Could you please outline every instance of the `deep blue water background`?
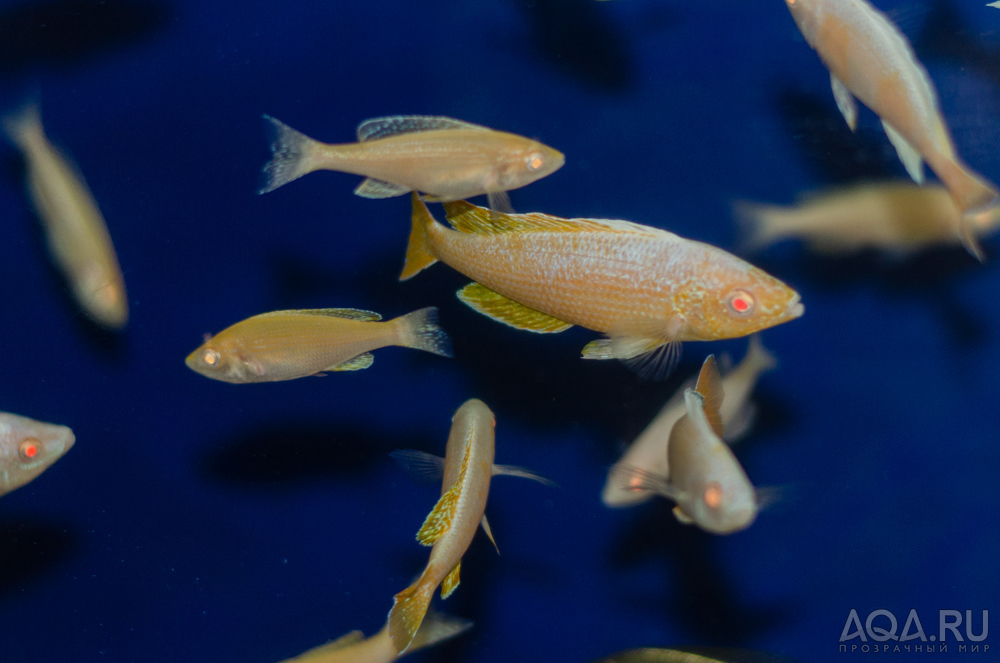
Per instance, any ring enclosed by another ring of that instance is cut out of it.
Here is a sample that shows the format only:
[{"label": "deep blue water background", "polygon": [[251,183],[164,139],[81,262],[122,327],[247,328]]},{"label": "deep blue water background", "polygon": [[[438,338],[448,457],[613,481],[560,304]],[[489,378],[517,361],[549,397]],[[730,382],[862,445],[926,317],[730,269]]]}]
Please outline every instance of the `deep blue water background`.
[{"label": "deep blue water background", "polygon": [[[409,199],[367,200],[351,195],[359,177],[321,171],[262,197],[254,193],[268,150],[262,112],[326,141],[350,141],[359,121],[386,114],[443,114],[538,138],[567,154],[563,170],[511,195],[517,210],[630,219],[735,250],[739,240],[728,206],[739,197],[787,203],[803,190],[870,177],[906,177],[872,113],[862,110],[860,131],[852,136],[836,111],[826,71],[780,1],[546,0],[269,2],[205,0],[0,4],[2,106],[10,110],[37,94],[49,134],[76,158],[106,217],[127,280],[132,320],[120,338],[99,332],[78,313],[47,257],[9,148],[0,180],[2,341],[0,409],[72,426],[77,446],[37,480],[0,501],[0,658],[4,663],[183,661],[273,663],[355,628],[372,634],[427,555],[413,539],[439,488],[412,483],[385,455],[398,447],[442,453],[452,412],[468,397],[483,398],[497,414],[497,462],[527,466],[562,484],[561,490],[502,476],[493,484],[488,512],[502,556],[478,535],[463,563],[461,587],[440,608],[476,622],[474,630],[417,661],[588,661],[627,647],[692,644],[741,646],[812,660],[844,660],[836,645],[849,610],[918,611],[928,634],[936,632],[938,609],[1000,610],[997,371],[1000,360],[1000,252],[990,239],[986,267],[956,249],[906,259],[817,259],[792,244],[776,247],[752,259],[802,292],[807,315],[762,336],[781,364],[760,383],[758,426],[736,450],[755,484],[786,486],[785,498],[743,533],[720,538],[677,524],[663,501],[623,512],[603,509],[598,497],[608,466],[708,352],[743,354],[745,341],[686,345],[683,365],[668,383],[643,382],[619,364],[582,362],[578,350],[595,335],[583,329],[544,337],[505,328],[467,309],[452,294],[467,280],[443,264],[398,284],[409,227]],[[435,304],[456,346],[453,361],[398,348],[380,350],[369,371],[238,387],[201,378],[182,363],[203,336],[256,313],[284,308],[357,306],[391,316]],[[1000,183],[1000,12],[980,2],[881,2],[912,40],[936,84],[961,156],[986,177]]]}]

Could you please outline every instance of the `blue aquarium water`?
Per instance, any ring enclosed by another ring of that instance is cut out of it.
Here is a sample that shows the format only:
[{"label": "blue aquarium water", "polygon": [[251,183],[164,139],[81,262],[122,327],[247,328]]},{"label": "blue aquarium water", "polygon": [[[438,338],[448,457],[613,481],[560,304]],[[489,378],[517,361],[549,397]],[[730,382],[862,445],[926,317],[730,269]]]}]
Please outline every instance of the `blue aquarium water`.
[{"label": "blue aquarium water", "polygon": [[[898,660],[930,660],[926,652],[891,654],[856,636],[838,650],[849,614],[888,610],[902,624],[915,609],[930,645],[944,610],[972,611],[974,633],[982,632],[982,610],[1000,614],[997,368],[1000,364],[1000,254],[990,238],[984,266],[957,247],[916,255],[821,258],[790,242],[750,258],[801,292],[806,315],[762,334],[781,364],[760,382],[757,425],[735,450],[755,485],[782,487],[782,498],[745,531],[722,538],[676,522],[666,501],[610,511],[598,499],[609,466],[709,352],[742,356],[747,342],[688,343],[679,370],[666,382],[643,381],[618,362],[583,362],[579,350],[598,335],[578,327],[559,335],[536,335],[502,326],[468,309],[453,296],[468,280],[444,264],[398,283],[409,230],[410,199],[367,200],[351,195],[359,176],[318,172],[264,196],[255,194],[268,151],[264,112],[324,141],[349,142],[362,119],[395,114],[442,114],[539,139],[567,155],[562,170],[510,195],[515,209],[565,216],[628,219],[737,251],[740,238],[729,207],[737,198],[787,203],[807,189],[906,174],[872,112],[862,108],[858,132],[852,135],[834,105],[827,70],[803,39],[782,0],[546,0],[270,2],[225,0],[8,2],[0,8],[0,82],[7,111],[39,99],[49,136],[73,156],[103,210],[125,274],[132,317],[123,334],[103,333],[79,312],[52,263],[24,192],[17,153],[4,147],[0,199],[4,251],[0,266],[0,409],[73,427],[77,445],[36,481],[0,499],[0,660],[4,663],[275,663],[356,628],[370,634],[381,628],[392,601],[427,561],[414,535],[437,499],[439,486],[413,483],[386,454],[402,447],[443,454],[452,413],[469,397],[480,397],[496,412],[496,462],[525,466],[561,484],[558,488],[498,476],[486,507],[501,556],[480,533],[465,556],[459,589],[437,608],[476,622],[470,633],[411,660],[584,663],[633,646],[730,645],[813,661],[862,660],[862,643]],[[394,316],[433,304],[454,341],[454,360],[398,348],[380,349],[370,370],[271,384],[231,385],[197,376],[182,362],[203,336],[257,313],[290,308],[355,307]],[[1000,12],[979,0],[878,1],[910,39],[936,85],[960,155],[987,179],[1000,182]],[[947,651],[932,660],[992,658],[1000,641],[987,637],[975,654],[948,631]]]}]

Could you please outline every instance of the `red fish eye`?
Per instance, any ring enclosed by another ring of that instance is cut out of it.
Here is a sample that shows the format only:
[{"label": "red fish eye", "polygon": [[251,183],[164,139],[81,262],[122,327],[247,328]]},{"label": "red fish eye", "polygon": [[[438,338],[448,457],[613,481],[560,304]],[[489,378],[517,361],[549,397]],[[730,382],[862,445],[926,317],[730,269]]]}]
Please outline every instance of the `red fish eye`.
[{"label": "red fish eye", "polygon": [[544,162],[542,155],[538,153],[533,153],[527,157],[527,163],[529,170],[537,170],[541,168]]},{"label": "red fish eye", "polygon": [[722,491],[721,487],[718,483],[714,482],[705,489],[704,496],[704,501],[709,508],[718,509],[722,502]]},{"label": "red fish eye", "polygon": [[33,459],[39,452],[38,439],[30,438],[21,443],[19,450],[21,455],[26,459]]},{"label": "red fish eye", "polygon": [[751,312],[754,306],[754,299],[750,294],[741,290],[733,292],[729,299],[729,305],[735,313],[746,314]]}]

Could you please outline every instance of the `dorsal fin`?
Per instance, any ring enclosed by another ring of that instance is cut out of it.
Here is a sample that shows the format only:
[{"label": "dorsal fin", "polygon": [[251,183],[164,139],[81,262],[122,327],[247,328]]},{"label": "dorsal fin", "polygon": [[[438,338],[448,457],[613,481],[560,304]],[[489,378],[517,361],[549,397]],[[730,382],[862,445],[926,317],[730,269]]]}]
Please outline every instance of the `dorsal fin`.
[{"label": "dorsal fin", "polygon": [[703,364],[695,389],[704,398],[704,409],[706,418],[714,432],[721,437],[723,433],[723,426],[720,410],[724,396],[722,379],[717,367],[714,355],[709,355]]},{"label": "dorsal fin", "polygon": [[373,140],[401,134],[443,130],[453,130],[458,129],[491,131],[488,127],[440,116],[389,116],[366,120],[357,127],[357,137],[359,142]]},{"label": "dorsal fin", "polygon": [[664,233],[670,235],[665,231],[625,221],[577,218],[573,219],[565,219],[540,213],[508,214],[471,204],[465,201],[444,202],[447,219],[454,229],[464,233],[489,235],[518,232],[591,232],[595,231],[652,234]]},{"label": "dorsal fin", "polygon": [[378,321],[382,319],[381,315],[375,312],[358,309],[344,308],[326,308],[322,309],[306,309],[277,311],[262,315],[294,314],[333,317],[357,320],[362,321]]}]

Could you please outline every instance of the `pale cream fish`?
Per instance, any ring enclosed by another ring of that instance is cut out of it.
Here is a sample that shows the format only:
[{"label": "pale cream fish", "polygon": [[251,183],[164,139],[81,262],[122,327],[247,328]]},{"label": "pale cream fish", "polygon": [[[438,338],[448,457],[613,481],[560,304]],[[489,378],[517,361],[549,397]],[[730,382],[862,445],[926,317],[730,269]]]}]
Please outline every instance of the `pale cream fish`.
[{"label": "pale cream fish", "polygon": [[447,598],[459,584],[461,560],[480,525],[496,546],[484,513],[492,477],[501,474],[531,478],[546,483],[551,483],[522,468],[494,464],[494,439],[495,419],[491,410],[480,400],[470,399],[461,406],[454,416],[443,460],[426,453],[410,450],[392,453],[394,457],[405,465],[427,474],[443,476],[441,497],[419,530],[417,540],[423,545],[432,547],[427,565],[416,581],[394,597],[394,603],[388,617],[389,633],[395,650],[401,654],[408,651],[421,624],[436,588],[440,585],[442,598]]},{"label": "pale cream fish", "polygon": [[918,183],[923,184],[922,162],[926,162],[948,189],[962,215],[960,223],[956,228],[968,250],[982,260],[982,254],[969,217],[997,204],[999,198],[995,188],[969,169],[957,156],[949,131],[943,119],[934,87],[925,70],[916,58],[906,38],[890,20],[865,0],[785,0],[793,17],[808,44],[815,49],[830,72],[833,91],[837,105],[852,130],[858,125],[855,96],[878,115],[888,136],[910,176]]},{"label": "pale cream fish", "polygon": [[[932,246],[957,244],[962,241],[956,231],[962,215],[946,188],[935,184],[920,186],[908,181],[867,183],[805,195],[795,205],[785,206],[740,202],[734,203],[734,210],[745,229],[745,243],[748,250],[759,249],[786,239],[804,239],[811,250],[826,253],[843,253],[872,248],[899,253],[908,253]],[[980,237],[992,234],[1000,224],[1000,205],[968,215],[971,232]]]},{"label": "pale cream fish", "polygon": [[[390,663],[400,658],[392,644],[387,625],[370,638],[365,638],[362,632],[355,630],[335,640],[307,651],[293,658],[286,659],[280,663]],[[420,649],[436,645],[459,635],[473,626],[471,622],[436,612],[431,609],[427,614],[406,653],[412,653]]]},{"label": "pale cream fish", "polygon": [[[776,366],[776,359],[762,344],[758,334],[750,338],[746,355],[738,365],[725,373],[722,384],[725,397],[720,406],[720,413],[725,432],[724,439],[730,444],[744,435],[752,425],[755,414],[755,408],[750,398],[759,377]],[[685,391],[695,385],[693,377],[672,396],[652,421],[633,442],[616,464],[640,469],[649,474],[669,478],[667,450],[671,433],[676,423],[686,412]],[[602,493],[602,501],[607,507],[618,508],[632,506],[645,501],[656,495],[655,491],[636,487],[642,484],[640,478],[632,477],[633,486],[622,482],[611,468]]]},{"label": "pale cream fish", "polygon": [[654,491],[675,502],[674,515],[683,524],[694,524],[711,533],[728,534],[750,527],[758,511],[756,491],[729,447],[722,439],[723,429],[720,408],[724,397],[721,377],[716,367],[714,356],[710,355],[704,363],[695,389],[686,389],[684,393],[686,412],[672,428],[667,449],[669,476],[661,476],[642,469],[619,464],[614,469],[615,476],[623,485],[642,490]]},{"label": "pale cream fish", "polygon": [[116,330],[124,327],[128,319],[128,307],[124,281],[117,257],[104,219],[82,176],[67,157],[51,144],[44,133],[38,107],[31,104],[17,114],[4,118],[3,125],[8,137],[22,152],[26,164],[28,193],[44,229],[52,258],[65,275],[78,304],[93,321],[109,329]]},{"label": "pale cream fish", "polygon": [[765,653],[733,648],[707,647],[684,647],[679,649],[655,648],[643,648],[623,651],[601,659],[593,663],[795,663],[792,659]]},{"label": "pale cream fish", "polygon": [[355,194],[369,198],[388,198],[415,191],[425,194],[428,200],[451,201],[487,194],[494,209],[509,209],[506,192],[529,184],[558,170],[564,163],[564,155],[536,140],[445,117],[435,116],[393,116],[367,120],[357,128],[357,143],[325,144],[310,138],[270,116],[264,115],[274,128],[271,161],[264,166],[265,184],[259,193],[266,193],[315,170],[334,170],[367,177],[355,190]]},{"label": "pale cream fish", "polygon": [[379,322],[381,315],[369,311],[345,308],[286,310],[257,315],[237,323],[209,338],[184,360],[188,367],[204,376],[231,383],[251,383],[289,380],[330,371],[352,371],[368,368],[373,362],[372,350],[392,345],[419,349],[443,356],[451,356],[449,338],[437,324],[437,308],[427,307],[386,322]]},{"label": "pale cream fish", "polygon": [[72,447],[75,441],[75,437],[71,429],[65,426],[41,422],[11,413],[0,413],[0,496],[8,493],[32,481],[49,467]]}]

